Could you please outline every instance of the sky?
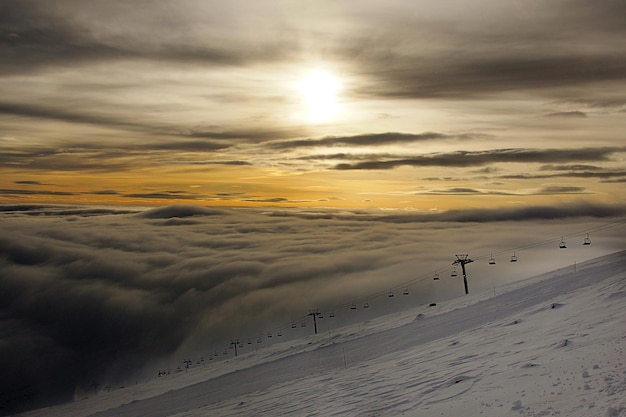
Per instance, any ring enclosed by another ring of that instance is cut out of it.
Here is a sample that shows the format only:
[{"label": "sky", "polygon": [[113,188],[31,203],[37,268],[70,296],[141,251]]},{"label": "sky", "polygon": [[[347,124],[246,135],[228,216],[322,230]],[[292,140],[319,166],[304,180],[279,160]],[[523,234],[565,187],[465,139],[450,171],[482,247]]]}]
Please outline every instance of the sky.
[{"label": "sky", "polygon": [[430,210],[546,204],[583,200],[606,204],[624,203],[626,102],[625,9],[622,1],[602,0],[591,4],[583,0],[533,1],[359,1],[321,1],[309,3],[282,1],[134,1],[5,1],[0,6],[0,202],[149,205],[187,202],[206,205],[365,208]]},{"label": "sky", "polygon": [[[119,381],[133,374],[152,375],[156,362],[222,346],[229,339],[278,330],[312,308],[337,309],[337,320],[351,303],[372,302],[372,315],[391,311],[386,292],[410,289],[405,306],[463,294],[460,282],[448,279],[454,254],[467,253],[477,261],[469,267],[473,292],[619,250],[624,247],[626,88],[626,8],[621,1],[473,1],[321,1],[310,3],[279,1],[5,1],[0,2],[0,314],[0,404],[40,404],[71,399],[76,387],[96,381]],[[431,278],[436,271],[447,278],[436,286]],[[592,246],[580,246],[586,232],[591,232]],[[558,251],[560,237],[567,239],[569,251]],[[499,262],[494,270],[486,263],[492,254]],[[520,263],[507,262],[516,249]]]}]

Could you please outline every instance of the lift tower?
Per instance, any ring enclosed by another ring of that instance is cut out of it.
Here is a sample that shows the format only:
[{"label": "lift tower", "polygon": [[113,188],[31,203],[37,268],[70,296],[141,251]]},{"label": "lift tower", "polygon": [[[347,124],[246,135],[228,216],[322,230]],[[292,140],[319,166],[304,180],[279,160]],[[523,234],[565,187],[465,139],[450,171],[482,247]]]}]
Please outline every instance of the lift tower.
[{"label": "lift tower", "polygon": [[469,254],[458,254],[456,255],[455,255],[457,259],[452,263],[452,265],[456,265],[460,264],[462,269],[464,282],[465,294],[469,294],[468,286],[467,277],[465,266],[467,264],[473,262],[473,260],[469,258]]},{"label": "lift tower", "polygon": [[316,335],[318,333],[317,326],[317,317],[322,318],[322,314],[320,313],[319,309],[312,309],[314,310],[309,310],[308,316],[312,316],[313,317],[314,325],[314,331]]}]

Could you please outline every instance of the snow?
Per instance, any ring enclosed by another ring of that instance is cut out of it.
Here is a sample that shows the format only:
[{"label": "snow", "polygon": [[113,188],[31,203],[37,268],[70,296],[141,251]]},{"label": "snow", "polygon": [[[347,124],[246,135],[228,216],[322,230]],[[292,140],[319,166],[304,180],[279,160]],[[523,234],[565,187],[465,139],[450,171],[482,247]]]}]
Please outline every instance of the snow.
[{"label": "snow", "polygon": [[178,417],[283,415],[302,416],[574,416],[626,416],[626,314],[626,250],[503,287],[485,293],[469,295],[430,307],[422,306],[306,338],[281,342],[227,361],[192,366],[189,370],[58,406],[26,413],[22,416],[174,416]]}]

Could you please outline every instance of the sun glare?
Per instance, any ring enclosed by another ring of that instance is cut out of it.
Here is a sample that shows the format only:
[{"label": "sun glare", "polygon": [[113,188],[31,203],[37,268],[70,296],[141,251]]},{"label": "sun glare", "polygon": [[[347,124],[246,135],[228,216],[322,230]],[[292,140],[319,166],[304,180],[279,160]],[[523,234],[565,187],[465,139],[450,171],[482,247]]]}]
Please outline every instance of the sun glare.
[{"label": "sun glare", "polygon": [[310,72],[302,79],[298,85],[306,111],[306,118],[311,122],[322,122],[327,121],[337,114],[338,108],[337,99],[337,95],[340,89],[340,83],[337,77],[325,71],[318,70]]}]

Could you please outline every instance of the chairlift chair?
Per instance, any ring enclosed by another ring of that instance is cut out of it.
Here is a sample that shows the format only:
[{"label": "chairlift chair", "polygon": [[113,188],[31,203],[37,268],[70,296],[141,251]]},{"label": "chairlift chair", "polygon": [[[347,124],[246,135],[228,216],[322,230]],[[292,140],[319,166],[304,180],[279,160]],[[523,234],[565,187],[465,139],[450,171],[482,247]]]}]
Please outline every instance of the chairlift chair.
[{"label": "chairlift chair", "polygon": [[277,335],[278,337],[282,337],[282,331],[278,331]]},{"label": "chairlift chair", "polygon": [[559,244],[559,248],[562,249],[563,249],[567,248],[566,244],[563,238],[562,238]]},{"label": "chairlift chair", "polygon": [[262,341],[261,337],[258,337],[257,339],[257,343],[261,343]]},{"label": "chairlift chair", "polygon": [[296,328],[297,326],[295,322],[293,322],[291,326],[291,328]]},{"label": "chairlift chair", "polygon": [[395,296],[394,292],[390,290],[388,294],[389,299],[390,298],[393,298]]},{"label": "chairlift chair", "polygon": [[433,277],[433,280],[439,280],[440,278],[438,273],[436,272]]},{"label": "chairlift chair", "polygon": [[351,310],[355,310],[357,309],[356,304],[353,303],[350,308]]},{"label": "chairlift chair", "polygon": [[306,327],[306,323],[304,320],[301,324],[301,327]]},{"label": "chairlift chair", "polygon": [[456,277],[457,275],[456,267],[454,267],[452,271],[450,276],[452,277]]},{"label": "chairlift chair", "polygon": [[490,265],[495,265],[496,263],[496,262],[492,255],[491,256],[489,262]]},{"label": "chairlift chair", "polygon": [[409,291],[408,288],[405,288],[403,291],[403,295],[409,295]]},{"label": "chairlift chair", "polygon": [[369,304],[368,302],[364,302],[363,307],[365,309],[369,308]]},{"label": "chairlift chair", "polygon": [[517,262],[517,258],[515,254],[515,251],[511,257],[510,262]]},{"label": "chairlift chair", "polygon": [[587,233],[587,234],[583,241],[583,245],[587,246],[590,245],[591,245],[591,240],[589,236],[589,233]]},{"label": "chairlift chair", "polygon": [[330,318],[334,318],[335,316],[334,312],[330,312],[329,315]]}]

